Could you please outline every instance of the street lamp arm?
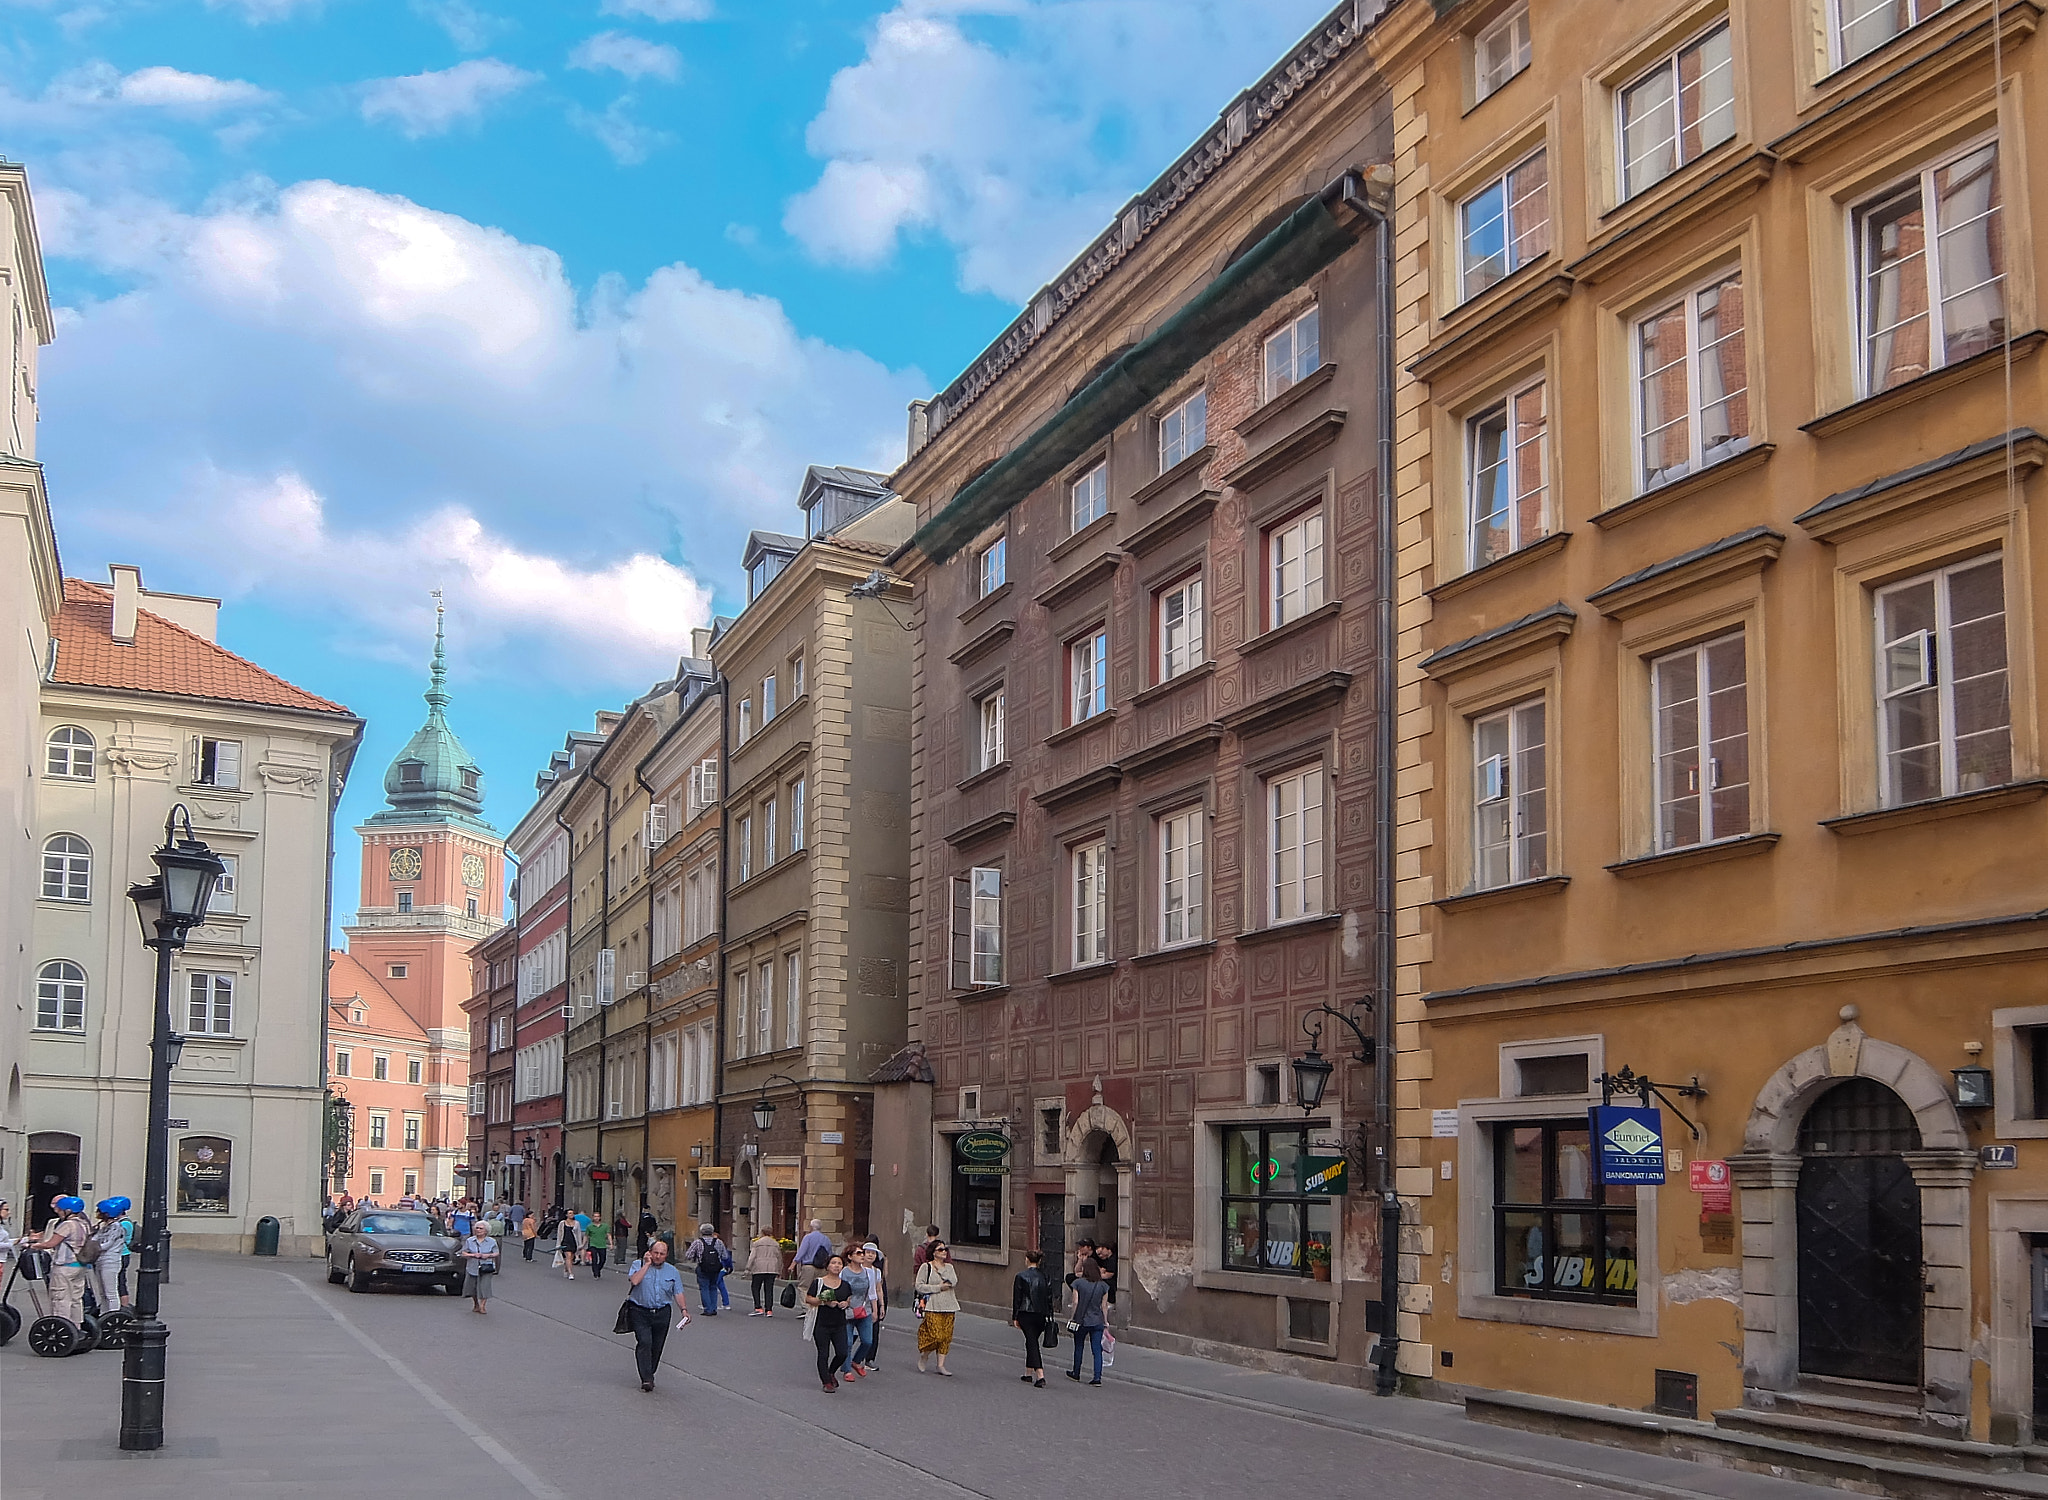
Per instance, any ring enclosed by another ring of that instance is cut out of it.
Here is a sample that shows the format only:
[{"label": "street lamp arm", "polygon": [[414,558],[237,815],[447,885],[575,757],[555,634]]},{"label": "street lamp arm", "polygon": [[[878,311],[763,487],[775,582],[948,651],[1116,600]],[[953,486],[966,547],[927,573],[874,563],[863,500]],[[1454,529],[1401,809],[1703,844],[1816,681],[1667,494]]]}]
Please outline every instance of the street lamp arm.
[{"label": "street lamp arm", "polygon": [[[1370,1064],[1376,1056],[1376,1041],[1363,1030],[1350,1014],[1324,1003],[1317,1006],[1304,1015],[1302,1025],[1305,1032],[1310,1038],[1312,1049],[1319,1049],[1324,1025],[1322,1016],[1329,1016],[1340,1022],[1352,1033],[1359,1046],[1354,1059],[1363,1064]],[[1354,1004],[1369,1014],[1376,1008],[1372,997],[1363,997]]]}]

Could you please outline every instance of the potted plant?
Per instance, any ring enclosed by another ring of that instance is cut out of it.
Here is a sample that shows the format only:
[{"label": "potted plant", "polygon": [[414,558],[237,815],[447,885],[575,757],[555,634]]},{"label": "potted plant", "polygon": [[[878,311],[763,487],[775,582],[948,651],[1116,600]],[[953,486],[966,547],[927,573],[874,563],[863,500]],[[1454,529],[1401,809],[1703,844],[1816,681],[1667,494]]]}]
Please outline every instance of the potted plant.
[{"label": "potted plant", "polygon": [[1306,1243],[1305,1256],[1313,1281],[1328,1282],[1331,1277],[1331,1250],[1327,1241],[1312,1239]]}]

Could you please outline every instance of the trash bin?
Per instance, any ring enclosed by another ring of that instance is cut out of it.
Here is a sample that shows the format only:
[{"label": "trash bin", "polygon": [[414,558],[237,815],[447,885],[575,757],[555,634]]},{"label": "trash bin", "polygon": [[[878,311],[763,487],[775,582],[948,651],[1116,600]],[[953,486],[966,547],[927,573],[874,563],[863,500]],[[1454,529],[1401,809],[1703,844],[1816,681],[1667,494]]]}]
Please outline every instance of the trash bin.
[{"label": "trash bin", "polygon": [[277,1217],[265,1215],[259,1219],[255,1233],[254,1254],[261,1256],[276,1256],[278,1252],[281,1225]]}]

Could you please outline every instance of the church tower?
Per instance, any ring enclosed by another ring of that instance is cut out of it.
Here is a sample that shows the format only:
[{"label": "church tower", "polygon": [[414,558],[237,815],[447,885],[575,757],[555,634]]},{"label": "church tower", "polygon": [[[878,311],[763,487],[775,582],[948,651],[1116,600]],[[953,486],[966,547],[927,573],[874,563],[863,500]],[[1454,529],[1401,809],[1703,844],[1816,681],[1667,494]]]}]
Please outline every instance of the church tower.
[{"label": "church tower", "polygon": [[361,900],[355,924],[345,929],[350,953],[426,1033],[428,1048],[424,1071],[423,1192],[430,1196],[460,1188],[455,1171],[466,1148],[470,1039],[463,1004],[471,992],[470,949],[504,922],[505,874],[502,836],[483,818],[483,773],[449,726],[444,619],[437,595],[437,623],[425,722],[397,755],[385,774],[386,806],[355,830],[362,839]]}]

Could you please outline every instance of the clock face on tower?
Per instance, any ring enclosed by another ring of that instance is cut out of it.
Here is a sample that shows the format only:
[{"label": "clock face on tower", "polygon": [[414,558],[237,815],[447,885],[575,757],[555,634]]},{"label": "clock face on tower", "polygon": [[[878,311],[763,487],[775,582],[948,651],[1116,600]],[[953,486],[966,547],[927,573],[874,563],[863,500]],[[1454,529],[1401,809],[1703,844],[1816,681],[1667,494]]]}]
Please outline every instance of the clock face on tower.
[{"label": "clock face on tower", "polygon": [[414,847],[393,848],[389,857],[389,875],[392,880],[409,882],[419,879],[423,866],[421,849]]},{"label": "clock face on tower", "polygon": [[473,853],[463,855],[461,866],[463,883],[468,887],[481,888],[484,883],[486,871],[485,861],[481,856]]}]

